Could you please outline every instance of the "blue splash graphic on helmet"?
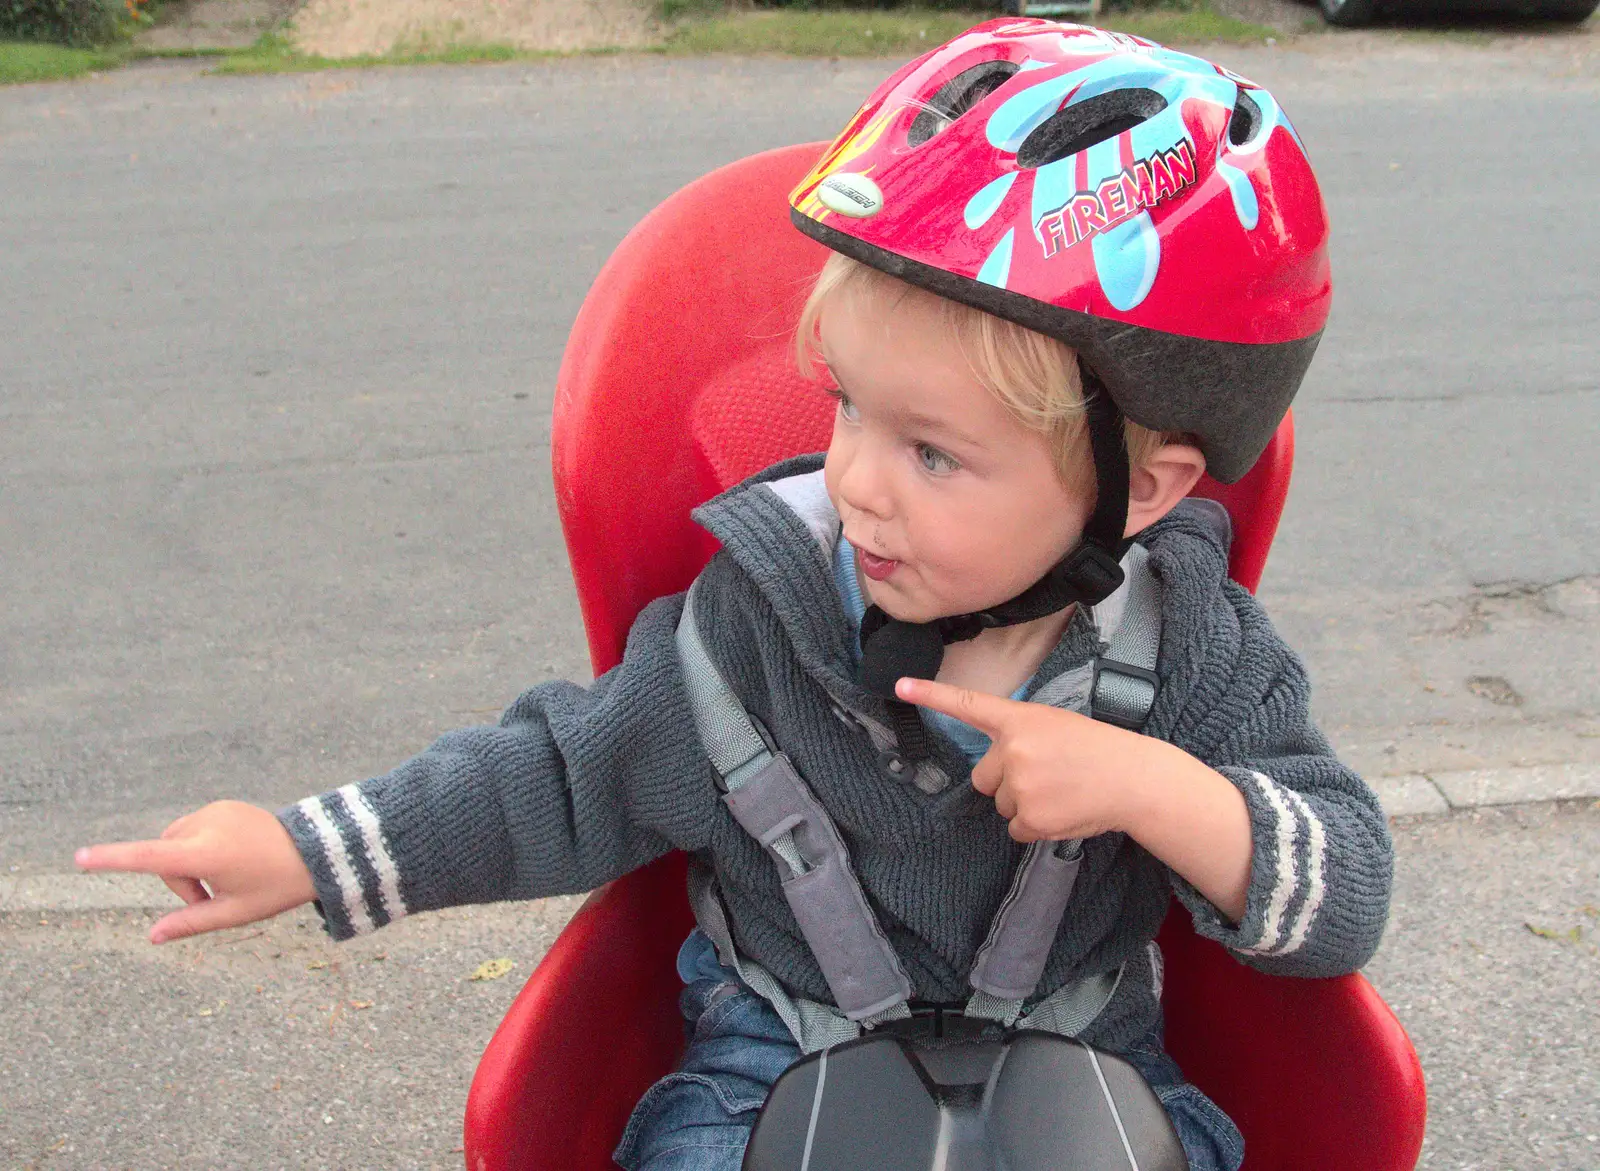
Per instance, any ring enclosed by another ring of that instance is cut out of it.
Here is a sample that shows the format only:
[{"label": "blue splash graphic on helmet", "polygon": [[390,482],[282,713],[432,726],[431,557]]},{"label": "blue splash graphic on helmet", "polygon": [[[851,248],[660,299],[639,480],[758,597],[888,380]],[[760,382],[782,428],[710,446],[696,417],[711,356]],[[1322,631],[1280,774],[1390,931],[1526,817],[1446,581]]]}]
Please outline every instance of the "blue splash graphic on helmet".
[{"label": "blue splash graphic on helmet", "polygon": [[969,230],[976,230],[989,220],[1001,204],[1016,179],[1018,172],[1013,171],[1004,174],[981,189],[969,200],[964,210],[964,220]]},{"label": "blue splash graphic on helmet", "polygon": [[1144,300],[1154,283],[1160,260],[1159,238],[1149,212],[1143,212],[1093,237],[1091,245],[1097,273],[1108,301],[1120,311],[1131,310]]},{"label": "blue splash graphic on helmet", "polygon": [[1225,161],[1218,160],[1217,171],[1229,187],[1236,215],[1243,227],[1249,232],[1256,228],[1259,218],[1259,205],[1258,198],[1248,174]]},{"label": "blue splash graphic on helmet", "polygon": [[[1160,262],[1160,241],[1148,211],[1142,211],[1131,218],[1093,237],[1092,248],[1096,271],[1107,299],[1117,309],[1127,311],[1141,303],[1152,287]],[[1095,190],[1106,180],[1114,178],[1122,173],[1120,145],[1116,137],[1092,145],[1087,152],[1088,189]]]},{"label": "blue splash graphic on helmet", "polygon": [[1062,206],[1077,192],[1076,173],[1076,155],[1041,167],[1035,171],[1030,218],[1032,224],[1037,225],[1044,215]]},{"label": "blue splash graphic on helmet", "polygon": [[1005,289],[1008,279],[1013,249],[1015,228],[1008,230],[986,260],[976,277],[977,281]]},{"label": "blue splash graphic on helmet", "polygon": [[[1015,154],[1030,134],[1059,110],[1112,91],[1139,88],[1154,91],[1166,101],[1165,109],[1128,130],[1134,160],[1151,160],[1193,148],[1181,113],[1185,102],[1198,100],[1232,112],[1244,90],[1262,115],[1247,141],[1234,145],[1225,134],[1219,142],[1215,169],[1230,189],[1235,215],[1245,232],[1257,229],[1261,206],[1246,161],[1265,146],[1276,127],[1283,126],[1304,155],[1304,145],[1273,97],[1244,79],[1198,57],[1157,46],[1130,51],[1126,41],[1102,34],[1107,47],[1117,50],[1085,67],[1046,79],[1013,95],[992,113],[985,127],[986,138],[996,149]],[[1148,296],[1160,267],[1160,239],[1148,210],[1142,209],[1092,233],[1091,249],[1097,278],[1108,301],[1121,312],[1133,309]],[[1041,234],[1040,223],[1053,213],[1059,215],[1076,196],[1100,190],[1101,185],[1124,174],[1118,135],[1079,153],[1034,169],[1030,222],[1046,255],[1053,255],[1057,247]],[[965,219],[973,231],[989,220],[1010,190],[1012,183],[988,183],[967,203]],[[977,279],[1002,284],[992,279],[1003,249],[1005,273],[1009,271],[1012,237],[1010,232],[985,263]],[[1077,182],[1080,158],[1086,169],[1086,186]],[[1076,243],[1080,237],[1073,234],[1065,243]]]}]

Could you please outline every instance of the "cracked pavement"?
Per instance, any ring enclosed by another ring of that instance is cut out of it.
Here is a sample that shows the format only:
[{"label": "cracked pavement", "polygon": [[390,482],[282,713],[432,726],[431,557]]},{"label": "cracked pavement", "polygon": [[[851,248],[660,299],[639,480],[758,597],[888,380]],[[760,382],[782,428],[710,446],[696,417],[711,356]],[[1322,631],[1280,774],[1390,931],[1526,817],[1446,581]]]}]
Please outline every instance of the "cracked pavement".
[{"label": "cracked pavement", "polygon": [[[489,720],[524,686],[587,671],[547,473],[550,394],[567,327],[595,270],[628,227],[669,191],[717,164],[772,145],[831,135],[888,67],[879,62],[608,59],[477,67],[211,79],[192,63],[155,63],[82,84],[0,90],[0,693],[0,878],[69,888],[70,848],[85,841],[152,833],[192,805],[223,794],[275,805],[385,769],[451,725]],[[1600,762],[1600,525],[1588,476],[1600,415],[1600,228],[1586,211],[1600,182],[1600,128],[1572,116],[1600,96],[1593,35],[1530,34],[1481,42],[1369,34],[1292,47],[1216,49],[1222,61],[1274,89],[1310,146],[1334,221],[1335,313],[1300,400],[1296,483],[1261,594],[1316,679],[1318,716],[1343,753],[1369,775]],[[126,909],[0,913],[0,1167],[454,1166],[466,1080],[489,1031],[570,905],[477,908],[417,919],[341,950],[292,916],[252,939],[148,949],[137,898]],[[1425,1167],[1591,1171],[1600,1164],[1594,996],[1600,812],[1576,801],[1404,822],[1394,924],[1371,973],[1415,1035],[1436,1095]],[[519,965],[506,981],[465,983],[476,964],[505,954]]]}]

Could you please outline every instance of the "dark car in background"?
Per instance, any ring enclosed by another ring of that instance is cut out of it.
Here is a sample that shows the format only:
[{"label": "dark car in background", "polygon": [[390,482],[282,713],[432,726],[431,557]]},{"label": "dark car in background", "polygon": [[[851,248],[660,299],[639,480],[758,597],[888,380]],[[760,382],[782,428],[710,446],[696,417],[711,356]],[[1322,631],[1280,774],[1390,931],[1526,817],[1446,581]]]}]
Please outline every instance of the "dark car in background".
[{"label": "dark car in background", "polygon": [[1470,0],[1463,4],[1442,4],[1437,1],[1417,3],[1407,0],[1317,0],[1327,23],[1343,26],[1357,26],[1370,23],[1376,16],[1390,14],[1425,14],[1470,13],[1476,15],[1524,16],[1579,24],[1591,16],[1600,5],[1600,0]]}]

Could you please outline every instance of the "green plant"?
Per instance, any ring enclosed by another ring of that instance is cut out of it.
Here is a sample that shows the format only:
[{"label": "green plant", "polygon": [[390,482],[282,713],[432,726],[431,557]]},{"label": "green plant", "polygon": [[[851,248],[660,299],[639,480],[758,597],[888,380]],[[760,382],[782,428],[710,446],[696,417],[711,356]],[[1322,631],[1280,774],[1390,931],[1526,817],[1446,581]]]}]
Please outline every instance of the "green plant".
[{"label": "green plant", "polygon": [[123,63],[125,55],[120,49],[104,50],[81,49],[37,42],[13,43],[0,41],[0,85],[21,83],[65,80],[99,70],[112,69]]},{"label": "green plant", "polygon": [[658,19],[669,22],[688,17],[711,17],[724,14],[729,7],[725,0],[658,0],[656,7]]},{"label": "green plant", "polygon": [[109,0],[0,0],[0,39],[20,41],[42,41],[75,46],[104,45],[118,38],[120,31],[119,13]]}]

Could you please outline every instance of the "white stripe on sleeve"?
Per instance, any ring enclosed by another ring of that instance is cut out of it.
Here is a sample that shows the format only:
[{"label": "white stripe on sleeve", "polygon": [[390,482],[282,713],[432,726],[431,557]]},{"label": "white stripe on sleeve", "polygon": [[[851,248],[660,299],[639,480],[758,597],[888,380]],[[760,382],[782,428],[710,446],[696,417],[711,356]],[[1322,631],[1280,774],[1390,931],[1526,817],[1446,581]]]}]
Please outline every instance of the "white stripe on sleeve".
[{"label": "white stripe on sleeve", "polygon": [[1301,794],[1287,789],[1287,794],[1308,827],[1307,893],[1302,905],[1296,917],[1288,939],[1281,950],[1286,953],[1297,950],[1302,946],[1320,908],[1324,895],[1324,868],[1326,844],[1326,835],[1324,826]]},{"label": "white stripe on sleeve", "polygon": [[297,806],[316,831],[332,871],[344,911],[355,933],[364,934],[376,929],[362,897],[359,879],[353,869],[340,834],[317,797],[309,797],[300,801]]},{"label": "white stripe on sleeve", "polygon": [[356,785],[345,785],[338,792],[361,834],[361,843],[367,848],[367,857],[378,874],[378,893],[383,896],[383,906],[392,922],[406,913],[406,906],[400,897],[400,868],[396,866],[383,835],[383,827],[378,824],[378,814]]},{"label": "white stripe on sleeve", "polygon": [[1298,829],[1296,818],[1284,796],[1284,791],[1265,775],[1254,771],[1252,775],[1275,815],[1276,869],[1274,884],[1263,919],[1262,934],[1253,946],[1242,946],[1237,949],[1253,954],[1268,954],[1276,950],[1283,932],[1282,920],[1297,883],[1295,852]]}]

